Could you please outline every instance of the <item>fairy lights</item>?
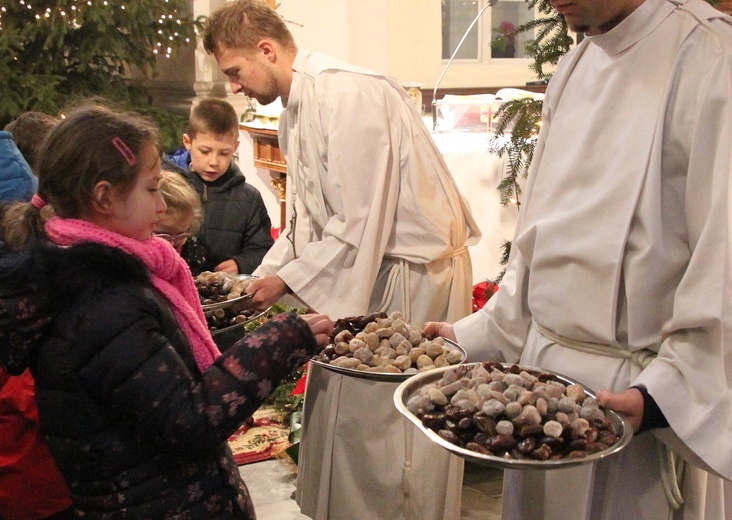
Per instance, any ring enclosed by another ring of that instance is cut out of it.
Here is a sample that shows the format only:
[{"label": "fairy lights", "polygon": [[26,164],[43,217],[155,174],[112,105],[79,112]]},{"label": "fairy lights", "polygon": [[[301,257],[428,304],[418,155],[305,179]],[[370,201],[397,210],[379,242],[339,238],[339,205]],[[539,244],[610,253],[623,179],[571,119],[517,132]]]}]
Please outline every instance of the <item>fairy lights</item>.
[{"label": "fairy lights", "polygon": [[[31,14],[31,19],[40,24],[53,23],[52,20],[64,19],[72,29],[76,30],[82,27],[84,22],[84,11],[91,7],[103,7],[111,10],[114,17],[116,12],[120,16],[130,16],[128,6],[133,7],[132,0],[126,2],[114,0],[59,0],[54,7],[46,7],[50,2],[43,2],[43,6],[38,8],[38,12]],[[177,29],[184,24],[184,20],[180,19],[176,9],[170,5],[170,0],[166,0],[160,4],[160,8],[168,11],[161,14],[157,8],[158,13],[151,13],[159,27],[157,33],[160,40],[153,42],[152,52],[170,58],[172,54],[172,48],[184,43],[190,43],[191,39],[180,34]],[[1,6],[0,11],[0,32],[4,29],[5,17],[13,15],[13,7]],[[34,0],[19,0],[14,12],[18,15],[17,6],[34,12]],[[166,52],[158,51],[164,44]],[[175,42],[180,39],[180,43]]]}]

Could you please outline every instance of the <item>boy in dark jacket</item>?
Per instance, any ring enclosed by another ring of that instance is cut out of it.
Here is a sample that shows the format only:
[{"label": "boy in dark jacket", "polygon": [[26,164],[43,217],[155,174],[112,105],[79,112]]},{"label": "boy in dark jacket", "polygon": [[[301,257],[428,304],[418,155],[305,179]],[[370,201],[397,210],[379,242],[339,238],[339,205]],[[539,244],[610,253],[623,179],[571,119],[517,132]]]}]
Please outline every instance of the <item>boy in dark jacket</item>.
[{"label": "boy in dark jacket", "polygon": [[204,270],[223,271],[233,274],[250,273],[260,264],[263,257],[272,245],[271,222],[259,191],[245,181],[245,177],[232,160],[238,146],[239,123],[233,106],[224,100],[216,98],[206,98],[193,108],[187,130],[182,139],[185,148],[172,154],[163,156],[163,165],[182,174],[195,189],[201,198],[203,213],[201,227],[195,239],[207,250]]}]

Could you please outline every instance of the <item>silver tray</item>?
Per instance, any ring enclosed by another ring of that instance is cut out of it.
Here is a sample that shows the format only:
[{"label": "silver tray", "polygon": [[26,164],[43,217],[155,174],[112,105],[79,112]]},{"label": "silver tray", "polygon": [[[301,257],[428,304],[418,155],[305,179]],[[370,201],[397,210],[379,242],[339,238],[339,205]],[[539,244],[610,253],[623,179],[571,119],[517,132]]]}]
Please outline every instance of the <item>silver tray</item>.
[{"label": "silver tray", "polygon": [[[235,298],[230,299],[224,301],[206,305],[202,305],[204,312],[211,311],[218,309],[224,309],[230,307],[236,303],[245,301],[253,296],[253,294],[245,294]],[[244,274],[234,275],[238,280],[257,278],[255,276]]]},{"label": "silver tray", "polygon": [[[417,376],[431,373],[442,369],[436,369],[416,374],[406,374],[375,372],[369,372],[353,369],[335,366],[312,358],[311,362],[321,366],[329,370],[345,375],[358,378],[384,382],[401,382]],[[447,346],[452,350],[458,350],[461,354],[461,358],[460,363],[443,368],[447,369],[457,367],[465,361],[467,354],[465,350],[453,341],[443,337]]]},{"label": "silver tray", "polygon": [[[629,420],[626,416],[604,408],[604,412],[619,440],[612,446],[602,451],[580,458],[540,461],[536,460],[511,459],[498,456],[484,455],[465,448],[460,447],[442,438],[434,431],[424,426],[419,418],[408,410],[406,404],[410,397],[416,393],[423,386],[434,383],[440,380],[445,372],[449,370],[469,370],[482,363],[472,363],[456,366],[444,367],[415,375],[398,386],[394,395],[394,403],[399,412],[410,420],[431,440],[456,455],[467,460],[481,465],[506,469],[534,469],[547,470],[564,468],[592,463],[612,455],[623,449],[631,441],[633,430]],[[556,379],[567,385],[579,383],[567,377],[550,371],[531,367],[520,366],[528,371],[535,371],[554,375]],[[585,388],[585,395],[595,398],[595,393]],[[513,364],[503,364],[505,368]]]},{"label": "silver tray", "polygon": [[258,319],[268,312],[271,307],[253,315],[243,322],[223,328],[210,331],[212,336],[223,334],[223,333],[237,330],[239,328],[244,328],[248,324]]}]

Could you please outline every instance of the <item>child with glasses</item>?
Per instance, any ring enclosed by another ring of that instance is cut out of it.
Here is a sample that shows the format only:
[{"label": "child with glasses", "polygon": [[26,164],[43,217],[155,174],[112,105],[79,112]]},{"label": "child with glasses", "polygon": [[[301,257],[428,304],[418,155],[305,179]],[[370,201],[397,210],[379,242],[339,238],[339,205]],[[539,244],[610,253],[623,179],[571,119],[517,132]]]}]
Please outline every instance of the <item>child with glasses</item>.
[{"label": "child with glasses", "polygon": [[154,234],[170,243],[182,256],[195,276],[201,272],[206,261],[206,250],[197,240],[195,235],[199,229],[202,216],[202,208],[198,195],[195,191],[181,175],[169,170],[162,170],[159,190],[166,204],[166,211],[160,215],[156,224]]}]

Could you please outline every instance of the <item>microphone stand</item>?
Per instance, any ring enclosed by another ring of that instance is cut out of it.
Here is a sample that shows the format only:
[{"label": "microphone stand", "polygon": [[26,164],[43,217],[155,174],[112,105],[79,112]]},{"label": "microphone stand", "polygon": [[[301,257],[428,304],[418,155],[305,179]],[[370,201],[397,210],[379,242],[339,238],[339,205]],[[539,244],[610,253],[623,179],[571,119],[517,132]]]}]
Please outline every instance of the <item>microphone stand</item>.
[{"label": "microphone stand", "polygon": [[463,35],[437,81],[433,91],[432,103],[431,103],[433,127],[433,132],[436,131],[437,119],[437,101],[436,99],[438,87],[440,83],[459,50],[473,27],[480,18],[486,9],[495,5],[498,0],[488,0],[487,4],[482,8],[473,20]]}]

